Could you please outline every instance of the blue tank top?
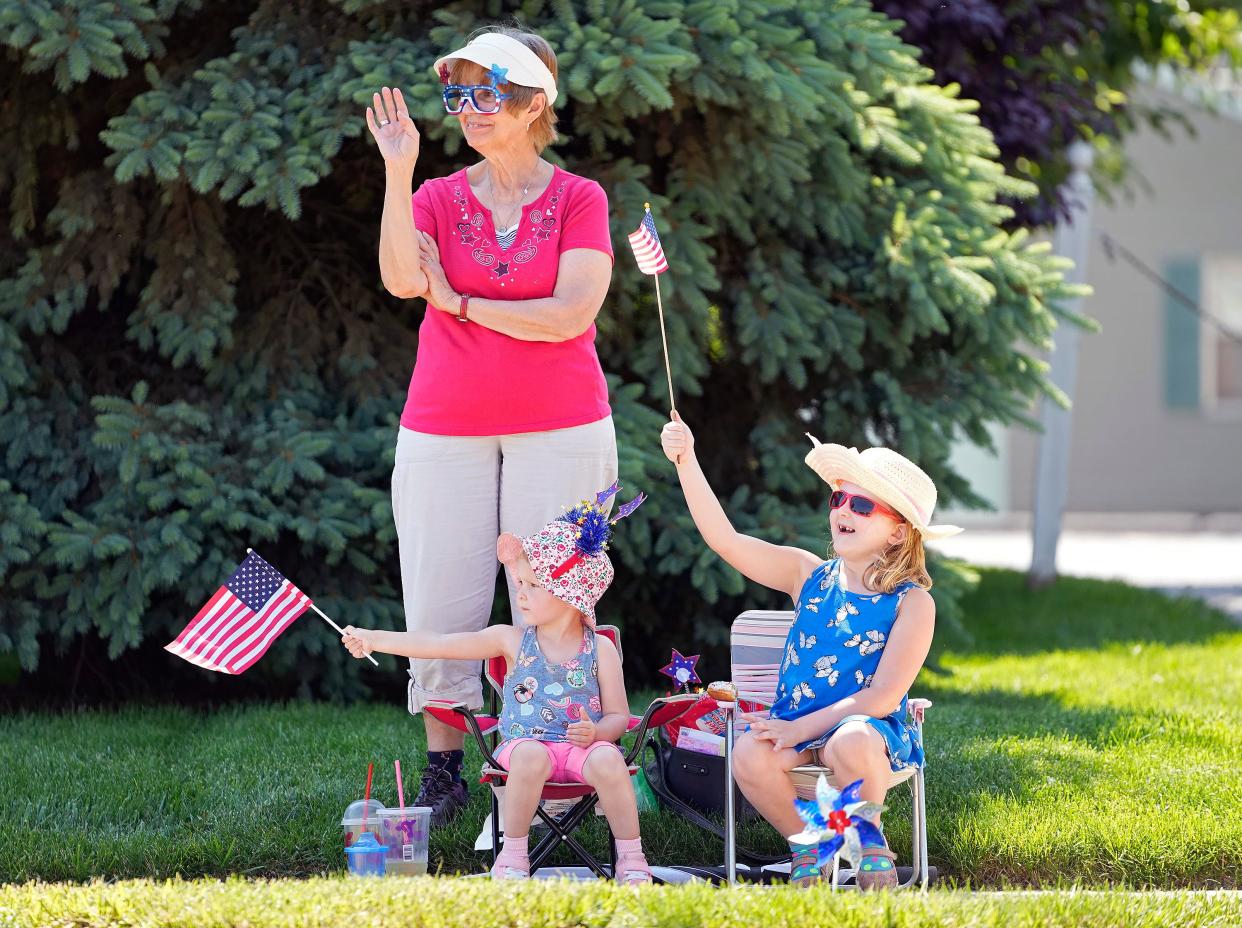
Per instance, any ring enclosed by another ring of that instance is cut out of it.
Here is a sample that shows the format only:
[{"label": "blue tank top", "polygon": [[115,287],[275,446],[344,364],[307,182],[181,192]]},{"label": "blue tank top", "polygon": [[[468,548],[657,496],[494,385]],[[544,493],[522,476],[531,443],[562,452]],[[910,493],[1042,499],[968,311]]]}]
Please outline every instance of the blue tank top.
[{"label": "blue tank top", "polygon": [[[891,593],[857,593],[842,589],[840,582],[841,560],[835,559],[819,566],[807,579],[800,593],[793,623],[787,636],[771,716],[789,721],[826,707],[871,685],[904,595],[916,584],[904,583]],[[896,710],[877,724],[890,744],[890,754],[896,746],[903,755],[911,746],[906,694]],[[799,746],[799,750],[816,743],[816,739]]]},{"label": "blue tank top", "polygon": [[597,723],[603,715],[598,680],[598,667],[595,630],[584,626],[582,643],[577,654],[567,662],[555,663],[546,660],[539,646],[535,626],[526,626],[518,655],[504,682],[500,730],[502,740],[529,738],[546,741],[565,741],[567,724],[587,718]]}]

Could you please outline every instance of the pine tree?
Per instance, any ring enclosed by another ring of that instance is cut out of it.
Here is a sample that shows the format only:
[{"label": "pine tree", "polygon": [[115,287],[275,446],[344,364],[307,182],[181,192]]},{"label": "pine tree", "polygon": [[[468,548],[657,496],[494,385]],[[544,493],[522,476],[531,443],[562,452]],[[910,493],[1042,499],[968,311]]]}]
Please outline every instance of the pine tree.
[{"label": "pine tree", "polygon": [[[673,268],[662,281],[676,389],[709,475],[740,530],[817,549],[825,545],[824,487],[803,463],[808,432],[852,445],[888,443],[926,465],[949,502],[980,502],[947,462],[950,445],[963,437],[987,445],[987,424],[1023,421],[1033,399],[1049,390],[1035,352],[1049,343],[1063,295],[1062,262],[1024,232],[1003,229],[1012,212],[999,198],[1031,196],[1033,186],[1007,176],[973,103],[935,84],[890,21],[856,0],[717,0],[389,3],[354,0],[203,4],[189,0],[0,0],[5,82],[0,188],[10,212],[0,259],[1,645],[31,671],[75,644],[116,656],[141,646],[162,682],[199,678],[160,651],[252,544],[341,621],[389,628],[403,625],[388,487],[396,425],[415,350],[421,307],[384,294],[375,260],[383,171],[360,114],[379,85],[402,86],[425,139],[417,177],[444,175],[472,157],[442,109],[430,61],[496,17],[512,15],[550,40],[560,55],[564,140],[553,156],[605,186],[619,262],[599,323],[601,360],[609,374],[625,486],[653,497],[626,525],[619,577],[601,615],[625,626],[632,656],[662,657],[670,646],[718,648],[739,608],[779,604],[707,552],[694,531],[657,440],[667,398],[651,282],[633,269],[623,241],[650,200]],[[279,687],[347,696],[364,692],[366,678],[322,624],[306,618],[251,673]],[[952,615],[954,579],[941,565],[941,610]]]}]

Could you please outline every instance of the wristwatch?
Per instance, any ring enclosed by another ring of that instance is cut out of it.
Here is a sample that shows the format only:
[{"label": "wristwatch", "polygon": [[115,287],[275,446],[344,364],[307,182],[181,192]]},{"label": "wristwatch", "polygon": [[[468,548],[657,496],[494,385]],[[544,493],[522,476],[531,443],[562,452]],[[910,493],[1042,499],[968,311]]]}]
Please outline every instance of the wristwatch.
[{"label": "wristwatch", "polygon": [[469,294],[464,293],[460,295],[460,301],[459,310],[457,316],[457,321],[464,323],[468,322],[467,309],[470,298]]}]

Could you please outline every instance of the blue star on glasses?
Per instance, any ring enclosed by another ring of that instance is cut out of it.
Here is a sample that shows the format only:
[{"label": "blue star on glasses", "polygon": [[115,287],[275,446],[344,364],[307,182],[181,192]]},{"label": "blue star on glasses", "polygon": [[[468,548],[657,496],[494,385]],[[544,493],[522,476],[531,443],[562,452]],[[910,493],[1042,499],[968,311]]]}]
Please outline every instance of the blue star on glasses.
[{"label": "blue star on glasses", "polygon": [[507,82],[507,68],[501,68],[498,64],[493,63],[490,70],[487,73],[492,82],[493,86]]}]

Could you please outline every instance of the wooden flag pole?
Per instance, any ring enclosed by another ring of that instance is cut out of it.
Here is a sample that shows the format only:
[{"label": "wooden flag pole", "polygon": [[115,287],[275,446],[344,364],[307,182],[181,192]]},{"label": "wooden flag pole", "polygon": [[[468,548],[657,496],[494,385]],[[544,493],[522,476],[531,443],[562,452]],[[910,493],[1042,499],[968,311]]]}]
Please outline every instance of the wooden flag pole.
[{"label": "wooden flag pole", "polygon": [[[328,616],[324,613],[312,602],[309,607],[316,612],[321,617],[340,635],[344,636],[344,631]],[[365,658],[378,668],[377,661],[369,653]]]},{"label": "wooden flag pole", "polygon": [[655,279],[657,302],[664,355],[665,366],[670,398],[670,410],[675,410],[675,405],[667,340],[662,309],[662,304],[658,274],[655,274]]}]

